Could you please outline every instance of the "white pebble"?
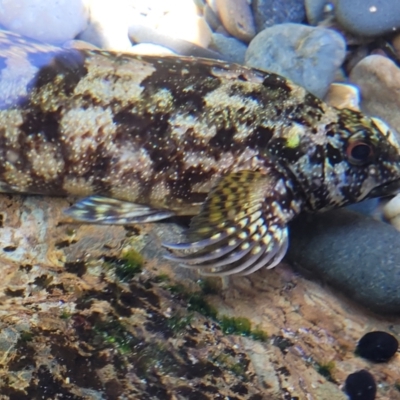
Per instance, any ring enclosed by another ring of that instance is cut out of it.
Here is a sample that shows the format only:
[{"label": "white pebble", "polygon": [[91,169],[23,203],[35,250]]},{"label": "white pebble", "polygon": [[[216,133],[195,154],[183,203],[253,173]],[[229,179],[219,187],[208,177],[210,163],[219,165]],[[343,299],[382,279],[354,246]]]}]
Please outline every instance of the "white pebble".
[{"label": "white pebble", "polygon": [[139,0],[133,0],[130,24],[131,28],[136,31],[142,26],[154,29],[159,33],[175,39],[181,39],[198,45],[207,48],[211,40],[211,30],[204,18],[200,16],[198,8],[193,1],[187,0],[150,0],[146,2]]},{"label": "white pebble", "polygon": [[150,43],[142,43],[132,46],[129,52],[134,54],[149,55],[174,55],[177,53],[175,53],[169,49],[159,45],[157,45]]},{"label": "white pebble", "polygon": [[54,44],[60,44],[68,40],[74,39],[79,33],[85,29],[88,23],[88,10],[83,0],[54,0],[50,1],[36,0],[0,0],[0,24],[5,28],[16,33],[38,40]]},{"label": "white pebble", "polygon": [[131,47],[131,43],[128,37],[128,32],[130,9],[128,0],[85,0],[90,12],[90,20],[89,25],[86,30],[79,35],[79,39],[86,41],[96,46],[106,50],[125,51]]},{"label": "white pebble", "polygon": [[383,208],[383,214],[385,218],[391,222],[394,218],[396,218],[400,217],[400,194],[396,196],[387,203]]}]

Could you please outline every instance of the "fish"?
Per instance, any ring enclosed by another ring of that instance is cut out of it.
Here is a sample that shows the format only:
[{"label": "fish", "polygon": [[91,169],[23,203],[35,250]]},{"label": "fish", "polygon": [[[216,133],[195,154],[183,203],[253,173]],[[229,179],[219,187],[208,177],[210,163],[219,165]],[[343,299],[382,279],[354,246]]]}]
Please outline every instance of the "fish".
[{"label": "fish", "polygon": [[64,48],[38,42],[7,31],[0,31],[0,192],[55,196],[73,196],[77,200],[64,214],[82,223],[129,224],[158,221],[175,216],[192,216],[184,243],[162,243],[167,250],[166,258],[183,266],[196,269],[205,275],[249,274],[263,268],[273,268],[283,259],[288,247],[288,223],[302,212],[320,212],[399,191],[400,173],[400,148],[393,130],[377,118],[369,117],[354,109],[332,107],[289,80],[276,74],[222,61],[194,57],[139,55],[90,49]]}]

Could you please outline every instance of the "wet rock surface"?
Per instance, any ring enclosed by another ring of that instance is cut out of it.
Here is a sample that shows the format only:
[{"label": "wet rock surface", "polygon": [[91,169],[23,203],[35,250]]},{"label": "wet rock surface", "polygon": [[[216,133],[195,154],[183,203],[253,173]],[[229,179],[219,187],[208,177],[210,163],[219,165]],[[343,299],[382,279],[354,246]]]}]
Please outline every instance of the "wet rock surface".
[{"label": "wet rock surface", "polygon": [[282,265],[273,270],[263,270],[248,277],[233,277],[223,283],[219,278],[204,280],[194,271],[183,269],[164,261],[160,241],[177,240],[183,228],[171,222],[130,226],[94,226],[69,223],[61,211],[70,204],[67,200],[36,197],[0,196],[2,219],[0,242],[2,269],[0,285],[0,356],[3,362],[0,368],[0,393],[10,399],[30,399],[44,397],[70,399],[114,399],[118,398],[153,399],[257,399],[308,398],[342,400],[348,398],[340,388],[349,374],[367,368],[375,377],[381,399],[400,399],[400,394],[396,388],[400,369],[398,354],[387,364],[372,365],[353,354],[359,337],[371,330],[387,331],[399,338],[400,320],[371,314],[330,289],[300,276],[288,266]]},{"label": "wet rock surface", "polygon": [[292,229],[291,246],[289,250],[289,258],[312,276],[318,278],[334,287],[359,303],[381,314],[400,313],[400,298],[398,288],[400,284],[400,269],[398,261],[400,257],[400,233],[389,225],[349,210],[342,209],[331,212],[313,215],[301,215],[293,224]]}]

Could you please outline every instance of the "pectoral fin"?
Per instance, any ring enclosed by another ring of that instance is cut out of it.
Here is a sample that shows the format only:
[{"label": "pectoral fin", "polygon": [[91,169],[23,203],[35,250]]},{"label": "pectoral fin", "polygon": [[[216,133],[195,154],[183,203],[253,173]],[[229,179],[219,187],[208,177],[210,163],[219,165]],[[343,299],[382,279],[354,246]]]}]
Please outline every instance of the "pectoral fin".
[{"label": "pectoral fin", "polygon": [[272,268],[279,263],[284,256],[288,246],[288,230],[286,224],[292,218],[293,214],[286,210],[278,201],[286,197],[281,177],[276,173],[266,175],[259,172],[242,171],[225,176],[210,193],[199,215],[193,218],[188,234],[190,240],[186,243],[174,244],[164,244],[165,248],[186,252],[181,255],[167,255],[167,259],[180,262],[186,267],[193,268],[199,268],[201,273],[205,275],[212,275],[249,274],[263,267]]},{"label": "pectoral fin", "polygon": [[124,224],[150,222],[161,220],[175,215],[170,211],[153,209],[143,205],[100,196],[91,196],[81,200],[63,212],[76,220],[92,223],[109,224]]}]

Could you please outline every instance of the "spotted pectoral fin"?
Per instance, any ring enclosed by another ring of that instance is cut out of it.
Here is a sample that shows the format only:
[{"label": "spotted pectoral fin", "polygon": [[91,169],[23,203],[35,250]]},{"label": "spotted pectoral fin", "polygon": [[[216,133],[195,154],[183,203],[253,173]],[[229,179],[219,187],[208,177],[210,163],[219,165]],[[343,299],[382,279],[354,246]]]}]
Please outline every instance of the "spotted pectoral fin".
[{"label": "spotted pectoral fin", "polygon": [[174,244],[163,244],[167,249],[182,251],[182,255],[167,255],[167,259],[179,262],[185,267],[198,268],[203,275],[214,275],[249,274],[263,267],[272,268],[279,263],[285,254],[288,246],[288,230],[286,224],[292,216],[280,206],[278,199],[282,199],[285,195],[282,181],[278,174],[265,175],[259,172],[243,171],[225,176],[210,193],[199,215],[193,218],[188,234],[190,240],[186,243]]},{"label": "spotted pectoral fin", "polygon": [[161,220],[173,216],[173,212],[166,210],[161,210],[153,209],[147,206],[119,200],[95,195],[83,199],[64,211],[65,214],[77,220],[91,223],[110,224],[124,224],[150,222]]}]

